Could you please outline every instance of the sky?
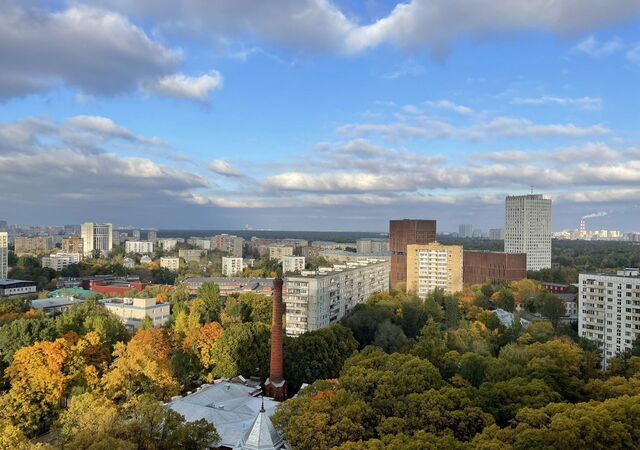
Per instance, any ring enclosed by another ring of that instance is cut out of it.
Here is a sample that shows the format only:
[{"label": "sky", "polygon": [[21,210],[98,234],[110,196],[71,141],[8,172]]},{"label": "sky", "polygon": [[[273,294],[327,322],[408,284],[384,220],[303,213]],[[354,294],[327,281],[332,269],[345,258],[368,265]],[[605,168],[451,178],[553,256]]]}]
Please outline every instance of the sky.
[{"label": "sky", "polygon": [[22,225],[111,222],[119,226],[200,229],[235,229],[250,225],[255,229],[385,231],[390,218],[436,218],[440,231],[455,231],[461,222],[483,229],[503,227],[505,195],[534,192],[553,198],[553,230],[576,229],[581,216],[604,213],[588,221],[588,228],[640,231],[640,6],[639,0],[411,0],[401,3],[378,0],[185,0],[174,2],[109,0],[75,1],[0,0],[0,219]]}]

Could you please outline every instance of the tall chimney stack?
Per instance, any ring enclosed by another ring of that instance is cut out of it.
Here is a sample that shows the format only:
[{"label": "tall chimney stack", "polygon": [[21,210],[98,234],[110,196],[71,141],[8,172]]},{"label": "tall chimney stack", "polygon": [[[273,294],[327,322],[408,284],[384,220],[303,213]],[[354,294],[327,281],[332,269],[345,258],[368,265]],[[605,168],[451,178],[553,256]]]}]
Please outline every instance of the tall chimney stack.
[{"label": "tall chimney stack", "polygon": [[282,298],[283,280],[278,277],[273,280],[274,291],[273,292],[273,309],[271,331],[270,375],[265,384],[266,394],[278,401],[282,401],[286,399],[286,382],[284,378],[283,351],[283,340],[282,317],[284,312],[284,308]]}]

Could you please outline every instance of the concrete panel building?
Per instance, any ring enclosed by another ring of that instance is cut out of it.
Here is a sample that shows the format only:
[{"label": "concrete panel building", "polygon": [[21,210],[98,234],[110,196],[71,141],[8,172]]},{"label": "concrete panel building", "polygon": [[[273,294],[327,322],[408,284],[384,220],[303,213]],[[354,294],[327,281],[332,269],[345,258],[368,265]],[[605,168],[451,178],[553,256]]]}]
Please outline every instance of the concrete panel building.
[{"label": "concrete panel building", "polygon": [[199,262],[202,257],[206,257],[208,251],[197,249],[179,249],[178,253],[180,258],[184,259],[186,263],[193,262]]},{"label": "concrete panel building", "polygon": [[165,268],[172,271],[178,271],[180,267],[180,258],[178,257],[161,257],[160,260],[160,266],[161,268]]},{"label": "concrete panel building", "polygon": [[356,247],[357,253],[366,254],[370,254],[387,253],[389,250],[389,239],[360,239],[356,241]]},{"label": "concrete panel building", "polygon": [[214,247],[218,250],[227,253],[233,257],[239,258],[243,256],[243,251],[244,239],[234,235],[222,234],[214,236],[211,240]]},{"label": "concrete panel building", "polygon": [[305,270],[305,258],[301,256],[285,256],[282,258],[283,274],[290,272],[300,272]]},{"label": "concrete panel building", "polygon": [[436,243],[428,244],[413,244],[407,246],[407,292],[414,293],[424,298],[436,289],[442,289],[447,295],[462,291],[463,287],[463,247],[459,245],[444,245]]},{"label": "concrete panel building", "polygon": [[506,253],[527,253],[527,270],[539,270],[551,267],[552,211],[552,201],[539,194],[529,194],[531,195],[511,196],[506,197],[505,206],[505,216],[506,224],[505,228],[504,249]]},{"label": "concrete panel building", "polygon": [[8,278],[8,233],[5,231],[0,231],[0,280],[4,280]]},{"label": "concrete panel building", "polygon": [[269,258],[274,259],[280,262],[284,256],[293,256],[294,247],[290,246],[269,246]]},{"label": "concrete panel building", "polygon": [[404,219],[402,220],[391,220],[389,227],[389,247],[391,254],[391,268],[390,279],[391,287],[395,287],[400,283],[406,283],[407,265],[407,245],[414,244],[427,244],[436,241],[436,220],[420,220]]},{"label": "concrete panel building", "polygon": [[152,253],[154,250],[154,243],[150,241],[126,241],[125,244],[125,253],[136,253],[143,254]]},{"label": "concrete panel building", "polygon": [[53,239],[49,236],[43,236],[29,237],[19,236],[15,238],[15,252],[18,256],[32,253],[45,252],[49,250],[53,247]]},{"label": "concrete panel building", "polygon": [[471,224],[460,224],[458,233],[459,237],[464,238],[469,238],[473,237],[473,225]]},{"label": "concrete panel building", "polygon": [[482,284],[486,282],[496,285],[507,282],[523,279],[527,277],[526,258],[526,253],[511,253],[484,251],[475,251],[465,250],[463,254],[463,281],[465,286],[477,284]]},{"label": "concrete panel building", "polygon": [[579,274],[578,311],[578,329],[579,335],[595,342],[602,349],[603,361],[603,368],[607,367],[608,360],[618,354],[632,347],[634,341],[640,333],[640,271],[636,268],[619,270],[616,274]]},{"label": "concrete panel building", "polygon": [[340,265],[336,265],[332,268],[321,268],[317,271],[304,271],[299,275],[286,277],[285,282],[284,295],[286,311],[286,333],[290,336],[297,336],[306,332],[321,329],[339,321],[346,314],[358,304],[365,303],[370,295],[376,292],[388,292],[390,266],[388,261],[374,260],[365,262]]},{"label": "concrete panel building", "polygon": [[47,257],[43,257],[41,262],[43,267],[47,267],[57,271],[60,271],[66,268],[72,264],[78,264],[80,261],[80,254],[76,253],[57,253],[51,255]]},{"label": "concrete panel building", "polygon": [[242,272],[243,268],[243,258],[227,257],[222,257],[222,273],[224,276],[231,277],[238,274]]},{"label": "concrete panel building", "polygon": [[83,223],[81,226],[81,236],[83,240],[83,251],[85,257],[91,257],[96,250],[103,256],[107,256],[113,247],[113,226],[109,223],[104,224],[90,223]]},{"label": "concrete panel building", "polygon": [[65,253],[76,253],[84,256],[84,250],[83,241],[82,237],[78,236],[70,236],[63,239],[62,242],[62,251]]}]

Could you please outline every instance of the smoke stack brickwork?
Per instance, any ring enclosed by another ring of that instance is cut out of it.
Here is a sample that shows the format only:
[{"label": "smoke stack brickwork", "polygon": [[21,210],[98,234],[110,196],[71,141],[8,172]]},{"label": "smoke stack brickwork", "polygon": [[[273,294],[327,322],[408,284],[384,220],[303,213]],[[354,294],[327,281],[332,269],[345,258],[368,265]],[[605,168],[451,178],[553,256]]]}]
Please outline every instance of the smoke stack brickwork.
[{"label": "smoke stack brickwork", "polygon": [[284,308],[282,298],[283,280],[277,277],[273,283],[274,288],[273,295],[273,309],[271,333],[270,375],[265,384],[265,389],[267,396],[271,397],[278,401],[282,401],[286,399],[286,394],[287,386],[284,378],[283,355],[283,328],[282,319],[284,312]]}]

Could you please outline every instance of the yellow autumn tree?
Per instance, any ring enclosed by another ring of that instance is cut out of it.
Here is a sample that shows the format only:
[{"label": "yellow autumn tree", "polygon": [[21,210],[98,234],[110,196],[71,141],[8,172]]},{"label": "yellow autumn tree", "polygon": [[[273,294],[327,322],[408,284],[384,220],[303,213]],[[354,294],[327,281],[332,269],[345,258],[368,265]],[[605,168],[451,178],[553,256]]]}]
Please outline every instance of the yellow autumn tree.
[{"label": "yellow autumn tree", "polygon": [[216,341],[222,334],[224,330],[221,325],[216,322],[212,322],[202,326],[197,329],[190,332],[189,333],[183,342],[183,347],[185,351],[190,351],[197,356],[202,366],[206,369],[210,369],[213,364],[211,354],[213,346]]},{"label": "yellow autumn tree", "polygon": [[166,330],[153,328],[137,332],[128,344],[117,343],[113,355],[115,359],[105,376],[102,384],[105,394],[113,400],[128,400],[137,395],[144,393],[150,394],[158,399],[169,398],[179,392],[179,385],[173,375],[171,367],[171,346]]}]

